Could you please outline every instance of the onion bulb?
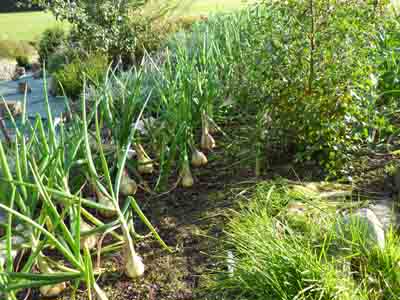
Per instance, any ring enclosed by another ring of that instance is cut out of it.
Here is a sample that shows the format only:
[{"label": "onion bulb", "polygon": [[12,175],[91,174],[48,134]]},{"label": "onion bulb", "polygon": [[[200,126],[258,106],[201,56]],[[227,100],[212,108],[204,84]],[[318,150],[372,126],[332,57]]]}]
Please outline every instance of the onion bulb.
[{"label": "onion bulb", "polygon": [[102,193],[96,190],[96,193],[99,204],[100,204],[110,209],[111,210],[99,209],[99,213],[104,217],[107,218],[111,218],[116,216],[117,214],[114,204],[111,199],[110,199]]},{"label": "onion bulb", "polygon": [[[45,297],[55,297],[61,294],[66,288],[66,284],[65,282],[61,282],[53,285],[47,285],[40,287],[40,293]],[[38,263],[39,269],[42,274],[47,275],[54,273],[54,271],[53,271],[45,260],[43,255],[40,255],[38,259]]]},{"label": "onion bulb", "polygon": [[192,155],[192,159],[191,162],[194,167],[199,167],[203,165],[206,165],[208,162],[207,158],[204,153],[199,150],[195,148],[193,151]]},{"label": "onion bulb", "polygon": [[137,190],[137,185],[135,181],[129,177],[128,173],[125,170],[122,176],[120,188],[120,191],[123,196],[132,196],[136,194]]},{"label": "onion bulb", "polygon": [[[86,247],[90,250],[95,248],[97,244],[97,236],[96,234],[92,234],[87,236],[81,237],[80,242],[80,248],[83,249]],[[93,229],[93,227],[85,222],[85,221],[81,219],[80,222],[80,231],[82,232],[80,233],[89,231]]]},{"label": "onion bulb", "polygon": [[147,154],[141,145],[142,144],[136,144],[135,149],[137,153],[138,159],[138,172],[141,174],[152,174],[154,170],[152,161]]},{"label": "onion bulb", "polygon": [[181,175],[181,182],[183,187],[187,188],[192,187],[194,183],[194,179],[193,178],[190,170],[189,163],[186,161],[183,166],[182,168]]},{"label": "onion bulb", "polygon": [[213,149],[216,145],[215,141],[210,132],[208,124],[207,117],[204,113],[203,115],[203,124],[201,140],[201,148],[208,151]]},{"label": "onion bulb", "polygon": [[49,298],[57,297],[59,295],[66,289],[66,284],[67,283],[63,282],[61,283],[60,283],[52,285],[48,285],[40,287],[40,292],[44,297]]},{"label": "onion bulb", "polygon": [[203,150],[207,150],[207,151],[211,150],[216,147],[216,144],[214,139],[211,134],[207,131],[203,131],[201,139],[201,146]]},{"label": "onion bulb", "polygon": [[145,266],[141,257],[135,253],[131,253],[129,246],[125,246],[125,272],[128,277],[133,278],[141,277],[144,273],[145,269]]}]

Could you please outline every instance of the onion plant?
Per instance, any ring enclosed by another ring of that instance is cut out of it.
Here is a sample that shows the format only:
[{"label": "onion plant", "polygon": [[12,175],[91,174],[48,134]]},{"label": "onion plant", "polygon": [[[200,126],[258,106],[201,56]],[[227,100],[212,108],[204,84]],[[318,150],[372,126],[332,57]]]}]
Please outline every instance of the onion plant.
[{"label": "onion plant", "polygon": [[[101,240],[98,236],[110,233],[113,237],[113,243],[106,248],[115,249],[124,249],[125,271],[128,276],[139,276],[143,274],[144,266],[139,255],[135,251],[133,238],[141,238],[134,230],[132,219],[135,212],[139,217],[167,250],[171,251],[163,242],[140,209],[133,197],[126,197],[124,202],[120,202],[120,190],[130,145],[134,142],[136,126],[129,126],[126,140],[121,132],[114,160],[107,160],[101,134],[101,124],[105,123],[104,109],[99,112],[99,107],[111,106],[113,97],[107,94],[97,99],[91,112],[86,112],[87,104],[84,92],[81,103],[82,116],[73,118],[66,128],[62,122],[59,128],[55,126],[49,103],[45,81],[45,99],[47,110],[47,124],[38,116],[33,122],[26,117],[26,104],[23,111],[19,128],[10,113],[9,117],[17,134],[11,144],[0,143],[1,184],[0,210],[6,214],[7,218],[5,237],[0,237],[0,289],[4,294],[5,299],[16,299],[16,293],[22,290],[39,287],[43,296],[54,296],[62,292],[66,286],[66,282],[70,282],[74,292],[82,281],[87,285],[89,300],[94,294],[103,299],[107,299],[105,294],[96,283],[95,276],[101,269],[94,268],[91,257],[102,252]],[[90,199],[86,189],[90,185],[109,199],[110,205]],[[115,212],[115,218],[106,222],[97,217],[96,211]],[[32,229],[22,236],[15,230],[15,224],[23,224]],[[23,259],[19,264],[14,264],[17,251]],[[135,117],[139,120],[144,110],[145,104]],[[16,163],[12,166],[9,157]],[[116,229],[121,228],[122,236]]]}]

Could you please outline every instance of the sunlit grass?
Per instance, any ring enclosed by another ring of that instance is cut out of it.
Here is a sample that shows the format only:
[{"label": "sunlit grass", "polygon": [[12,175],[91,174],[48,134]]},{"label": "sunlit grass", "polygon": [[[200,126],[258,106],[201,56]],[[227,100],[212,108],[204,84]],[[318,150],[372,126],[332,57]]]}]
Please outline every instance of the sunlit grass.
[{"label": "sunlit grass", "polygon": [[200,15],[204,14],[204,15],[212,13],[233,11],[237,9],[241,8],[245,6],[247,2],[253,2],[255,1],[241,0],[185,0],[183,1],[179,1],[178,7],[171,13],[174,15],[184,16],[189,15]]},{"label": "sunlit grass", "polygon": [[27,41],[33,41],[38,38],[41,33],[46,29],[54,26],[58,23],[52,15],[47,13],[39,12],[26,12],[22,13],[0,13],[0,40]]}]

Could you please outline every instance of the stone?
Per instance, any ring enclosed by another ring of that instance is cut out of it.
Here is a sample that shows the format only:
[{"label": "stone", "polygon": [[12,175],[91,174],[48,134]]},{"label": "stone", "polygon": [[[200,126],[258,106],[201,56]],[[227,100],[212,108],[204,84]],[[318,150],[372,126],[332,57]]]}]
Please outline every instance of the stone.
[{"label": "stone", "polygon": [[22,113],[22,104],[20,101],[14,100],[6,100],[5,102],[1,101],[0,104],[0,116],[5,116],[7,115],[7,111],[6,104],[14,117]]},{"label": "stone", "polygon": [[351,230],[356,230],[357,232],[363,240],[364,244],[369,247],[377,246],[382,250],[385,246],[385,234],[383,226],[375,214],[371,209],[367,208],[361,208],[348,213],[339,219],[336,228],[339,235],[343,238],[350,241],[352,240],[352,234]]},{"label": "stone", "polygon": [[236,265],[236,261],[234,255],[232,251],[228,250],[227,252],[226,261],[229,277],[230,276],[232,277],[234,274]]},{"label": "stone", "polygon": [[33,63],[32,62],[31,69],[32,73],[37,73],[35,72],[41,71],[41,64],[37,62]]},{"label": "stone", "polygon": [[292,201],[288,204],[287,209],[288,214],[304,214],[306,210],[304,203],[296,201]]},{"label": "stone", "polygon": [[[2,266],[3,268],[7,260],[7,254],[6,241],[4,240],[3,239],[0,243],[0,270]],[[12,258],[14,259],[17,255],[17,250],[13,249],[11,252]]]},{"label": "stone", "polygon": [[21,82],[19,82],[18,85],[18,92],[21,94],[30,93],[32,92],[32,90],[28,83],[25,81]]},{"label": "stone", "polygon": [[16,64],[15,60],[1,59],[0,57],[0,81],[3,80],[12,80],[15,73]]},{"label": "stone", "polygon": [[14,75],[12,79],[14,80],[18,80],[18,79],[26,74],[26,71],[24,67],[18,67],[18,65],[15,69],[15,71]]}]

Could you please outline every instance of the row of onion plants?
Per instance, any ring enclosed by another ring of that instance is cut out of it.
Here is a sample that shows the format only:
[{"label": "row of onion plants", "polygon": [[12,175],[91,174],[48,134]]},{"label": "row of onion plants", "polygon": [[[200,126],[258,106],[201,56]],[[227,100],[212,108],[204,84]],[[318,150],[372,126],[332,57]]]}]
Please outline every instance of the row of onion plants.
[{"label": "row of onion plants", "polygon": [[[5,232],[0,238],[0,297],[10,300],[16,299],[19,292],[39,287],[42,296],[57,296],[70,285],[73,295],[82,284],[87,288],[89,298],[108,299],[96,282],[97,276],[102,273],[101,260],[108,252],[121,251],[124,258],[124,271],[131,279],[143,275],[145,269],[140,253],[136,253],[135,242],[147,237],[135,232],[135,224],[140,221],[148,227],[151,235],[168,251],[172,251],[162,240],[141,210],[134,197],[138,189],[153,192],[180,185],[186,189],[195,185],[191,170],[208,164],[208,156],[218,144],[216,138],[220,129],[217,121],[226,104],[228,83],[234,76],[230,67],[233,60],[240,59],[244,38],[237,32],[238,26],[249,21],[248,12],[233,18],[216,18],[208,24],[195,25],[192,33],[174,38],[158,60],[146,55],[143,65],[122,73],[109,69],[103,83],[93,82],[88,78],[88,85],[96,87],[87,99],[86,84],[77,112],[67,111],[68,122],[55,125],[47,97],[47,124],[39,116],[32,121],[26,115],[26,97],[20,125],[8,114],[16,132],[15,138],[10,144],[0,143],[0,211],[6,215]],[[112,237],[103,245],[105,235]]]}]

